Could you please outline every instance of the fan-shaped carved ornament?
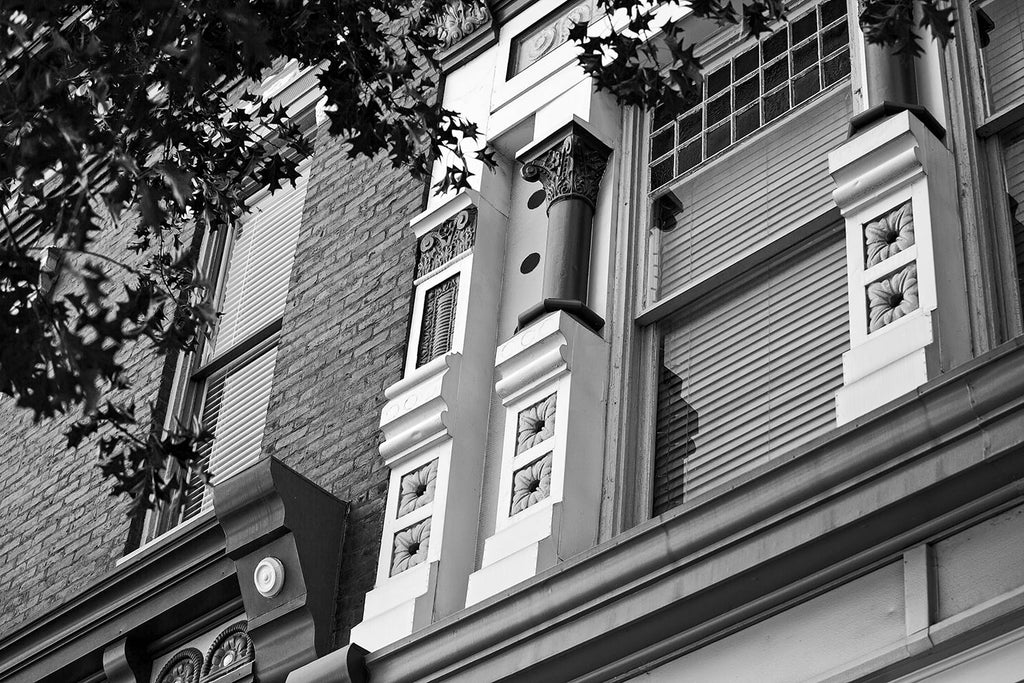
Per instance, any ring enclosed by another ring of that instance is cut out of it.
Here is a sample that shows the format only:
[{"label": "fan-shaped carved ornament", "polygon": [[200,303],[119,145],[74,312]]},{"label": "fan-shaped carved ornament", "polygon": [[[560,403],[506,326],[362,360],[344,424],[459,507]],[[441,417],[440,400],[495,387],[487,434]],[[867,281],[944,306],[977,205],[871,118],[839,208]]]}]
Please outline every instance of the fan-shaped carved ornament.
[{"label": "fan-shaped carved ornament", "polygon": [[870,267],[912,246],[915,242],[915,234],[911,200],[908,201],[877,219],[866,224],[864,230],[866,253],[866,267]]},{"label": "fan-shaped carved ornament", "polygon": [[177,653],[164,665],[156,679],[157,683],[198,683],[203,666],[203,657],[201,652],[194,648],[188,648]]},{"label": "fan-shaped carved ornament", "polygon": [[916,264],[912,263],[895,273],[869,285],[867,291],[869,310],[869,332],[873,332],[917,309],[919,305]]},{"label": "fan-shaped carved ornament", "polygon": [[238,622],[227,627],[216,637],[209,650],[203,668],[203,676],[205,682],[254,660],[254,646],[246,631],[247,627],[246,622]]},{"label": "fan-shaped carved ornament", "polygon": [[520,512],[545,499],[550,495],[553,453],[548,454],[514,473],[510,515]]}]

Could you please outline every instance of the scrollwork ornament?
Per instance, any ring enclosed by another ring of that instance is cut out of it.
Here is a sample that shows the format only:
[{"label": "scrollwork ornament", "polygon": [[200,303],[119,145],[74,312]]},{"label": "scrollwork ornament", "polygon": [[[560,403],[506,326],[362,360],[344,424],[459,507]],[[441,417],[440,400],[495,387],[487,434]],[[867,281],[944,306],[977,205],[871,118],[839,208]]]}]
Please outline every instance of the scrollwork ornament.
[{"label": "scrollwork ornament", "polygon": [[418,246],[416,273],[417,278],[439,269],[459,255],[472,247],[475,241],[475,233],[477,210],[472,206],[463,210],[420,238]]},{"label": "scrollwork ornament", "polygon": [[548,208],[555,202],[572,197],[580,198],[594,208],[601,180],[611,151],[601,143],[572,131],[560,143],[534,160],[525,163],[522,172],[523,178],[529,182],[541,182],[544,187]]},{"label": "scrollwork ornament", "polygon": [[485,3],[472,0],[453,0],[446,8],[432,23],[432,29],[445,48],[451,47],[458,43],[489,22],[491,18],[490,10]]}]

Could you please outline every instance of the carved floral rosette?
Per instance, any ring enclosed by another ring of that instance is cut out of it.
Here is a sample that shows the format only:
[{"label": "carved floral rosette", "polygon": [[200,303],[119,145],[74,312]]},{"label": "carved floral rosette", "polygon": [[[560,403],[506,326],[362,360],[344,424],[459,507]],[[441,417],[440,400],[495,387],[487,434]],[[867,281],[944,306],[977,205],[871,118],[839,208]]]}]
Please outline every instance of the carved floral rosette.
[{"label": "carved floral rosette", "polygon": [[911,263],[898,271],[869,285],[867,290],[869,313],[869,332],[874,332],[917,309],[919,304],[916,263]]},{"label": "carved floral rosette", "polygon": [[473,246],[475,242],[477,217],[477,207],[470,206],[428,232],[420,238],[418,244],[415,277],[419,278],[439,269]]},{"label": "carved floral rosette", "polygon": [[488,23],[491,19],[491,12],[485,3],[478,0],[454,0],[448,4],[446,8],[431,24],[431,29],[445,48],[452,47]]},{"label": "carved floral rosette", "polygon": [[591,135],[581,134],[575,126],[568,134],[551,148],[536,158],[525,163],[522,170],[522,177],[529,182],[541,182],[544,187],[548,209],[557,201],[570,198],[580,198],[592,208],[595,206],[601,180],[606,167],[610,149]]},{"label": "carved floral rosette", "polygon": [[899,206],[865,225],[864,230],[866,259],[865,266],[870,267],[914,245],[915,241],[914,221],[911,201],[908,200]]}]

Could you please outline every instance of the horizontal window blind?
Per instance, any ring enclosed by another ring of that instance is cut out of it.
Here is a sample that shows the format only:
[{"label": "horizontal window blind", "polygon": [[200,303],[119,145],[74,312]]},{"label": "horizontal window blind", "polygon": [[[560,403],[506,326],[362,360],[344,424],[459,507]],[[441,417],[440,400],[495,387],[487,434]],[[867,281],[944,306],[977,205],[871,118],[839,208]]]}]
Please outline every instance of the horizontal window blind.
[{"label": "horizontal window blind", "polygon": [[831,195],[834,188],[827,166],[827,154],[845,141],[848,121],[852,112],[849,88],[844,86],[835,89],[778,123],[774,129],[738,147],[718,161],[683,181],[674,192],[683,204],[675,228],[662,234],[660,250],[659,296],[663,296],[720,270],[741,257],[820,216],[835,206]]},{"label": "horizontal window blind", "polygon": [[985,70],[984,76],[991,111],[996,112],[1016,102],[1024,100],[1024,4],[1019,0],[993,0],[981,4],[978,9],[978,24],[982,45],[982,53]]},{"label": "horizontal window blind", "polygon": [[1004,166],[1006,178],[1007,197],[1015,254],[1019,290],[1024,294],[1024,125],[1018,124],[1004,137]]},{"label": "horizontal window blind", "polygon": [[830,230],[828,236],[806,241],[716,293],[662,322],[662,365],[659,381],[653,491],[653,510],[656,515],[768,462],[772,458],[835,427],[834,394],[842,384],[842,355],[849,343],[846,291],[845,245],[840,231]]},{"label": "horizontal window blind", "polygon": [[[202,423],[214,433],[214,439],[203,446],[201,464],[208,467],[212,485],[221,483],[251,464],[259,457],[262,438],[266,422],[277,351],[275,346],[224,374],[212,378],[206,383],[202,413]],[[212,497],[197,475],[190,483],[183,509],[183,519],[188,519],[212,507]]]},{"label": "horizontal window blind", "polygon": [[302,174],[294,187],[286,186],[256,203],[250,215],[242,220],[239,232],[231,248],[221,307],[221,318],[215,335],[214,355],[220,355],[281,316],[285,305],[288,285],[301,225],[302,210],[307,184],[307,174]]}]

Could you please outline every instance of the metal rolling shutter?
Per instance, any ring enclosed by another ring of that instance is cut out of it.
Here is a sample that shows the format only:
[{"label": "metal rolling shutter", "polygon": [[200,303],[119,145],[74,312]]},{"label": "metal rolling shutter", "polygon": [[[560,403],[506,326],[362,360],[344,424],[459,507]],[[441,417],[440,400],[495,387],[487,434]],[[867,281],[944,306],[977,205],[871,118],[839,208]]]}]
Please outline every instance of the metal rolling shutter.
[{"label": "metal rolling shutter", "polygon": [[827,234],[800,245],[663,322],[662,369],[659,386],[654,477],[654,511],[655,515],[711,490],[769,461],[773,457],[835,427],[834,394],[842,384],[842,354],[849,346],[846,293],[845,247],[841,230],[830,230]]},{"label": "metal rolling shutter", "polygon": [[749,142],[740,143],[736,149],[683,182],[675,192],[683,204],[677,228],[664,234],[660,250],[659,296],[664,296],[718,271],[790,231],[800,227],[834,207],[831,194],[834,187],[827,168],[827,154],[845,141],[851,109],[851,97],[845,79],[844,84],[794,113],[774,127],[765,129]]}]

